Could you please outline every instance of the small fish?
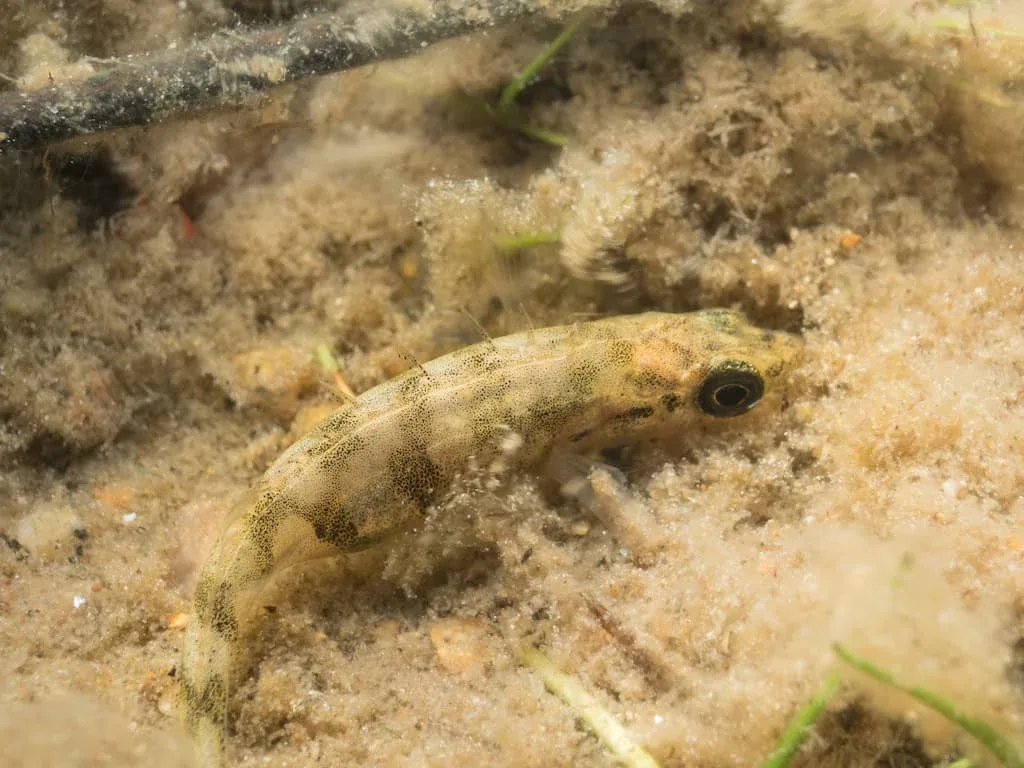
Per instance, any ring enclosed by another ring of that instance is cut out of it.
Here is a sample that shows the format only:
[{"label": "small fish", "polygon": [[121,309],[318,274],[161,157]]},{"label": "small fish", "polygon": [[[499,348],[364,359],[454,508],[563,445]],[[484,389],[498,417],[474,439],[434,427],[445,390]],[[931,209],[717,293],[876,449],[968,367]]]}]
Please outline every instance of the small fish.
[{"label": "small fish", "polygon": [[243,632],[259,591],[269,577],[290,565],[326,555],[367,549],[418,519],[448,491],[453,480],[472,458],[482,467],[497,462],[509,468],[543,470],[546,460],[566,451],[587,454],[604,448],[679,433],[710,417],[736,417],[750,410],[783,379],[796,357],[800,344],[788,334],[757,329],[732,310],[711,310],[686,314],[648,313],[530,331],[482,342],[432,360],[372,389],[336,411],[285,451],[258,481],[248,501],[229,522],[201,572],[194,595],[193,617],[187,627],[180,674],[183,717],[197,744],[200,764],[207,768],[222,765],[230,676],[244,654]]}]

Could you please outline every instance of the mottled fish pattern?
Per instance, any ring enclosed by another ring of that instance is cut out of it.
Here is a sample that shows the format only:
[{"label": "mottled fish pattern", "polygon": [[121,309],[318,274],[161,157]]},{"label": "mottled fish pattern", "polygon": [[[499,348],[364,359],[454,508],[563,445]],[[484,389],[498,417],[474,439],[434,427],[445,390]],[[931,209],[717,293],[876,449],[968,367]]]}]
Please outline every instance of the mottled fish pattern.
[{"label": "mottled fish pattern", "polygon": [[752,327],[739,314],[724,309],[683,314],[648,313],[530,331],[478,343],[414,368],[344,405],[284,452],[258,481],[248,501],[228,523],[200,575],[195,592],[193,614],[186,632],[180,675],[183,717],[197,743],[201,766],[221,766],[230,679],[243,654],[242,632],[255,597],[266,580],[283,567],[324,555],[361,550],[408,526],[442,496],[470,459],[483,468],[496,460],[510,468],[543,469],[545,460],[565,449],[579,454],[679,432],[709,417],[737,416],[749,410],[784,377],[799,347],[793,336]]}]

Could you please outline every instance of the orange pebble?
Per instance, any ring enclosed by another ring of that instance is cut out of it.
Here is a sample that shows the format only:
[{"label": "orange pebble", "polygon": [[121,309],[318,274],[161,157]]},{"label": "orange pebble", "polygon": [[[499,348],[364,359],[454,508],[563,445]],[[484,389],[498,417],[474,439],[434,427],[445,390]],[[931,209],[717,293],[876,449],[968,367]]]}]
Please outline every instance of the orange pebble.
[{"label": "orange pebble", "polygon": [[839,240],[839,245],[845,250],[849,251],[856,247],[861,242],[862,238],[861,236],[855,233],[848,231],[841,236]]},{"label": "orange pebble", "polygon": [[189,614],[179,612],[179,613],[170,614],[166,617],[166,621],[168,629],[179,630],[185,629],[189,622],[190,617]]}]

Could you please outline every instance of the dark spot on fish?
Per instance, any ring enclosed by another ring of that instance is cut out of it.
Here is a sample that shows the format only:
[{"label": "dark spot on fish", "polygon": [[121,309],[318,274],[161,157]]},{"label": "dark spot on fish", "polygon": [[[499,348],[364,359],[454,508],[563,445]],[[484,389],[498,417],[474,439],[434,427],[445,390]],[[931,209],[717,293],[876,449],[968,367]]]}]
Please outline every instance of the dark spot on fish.
[{"label": "dark spot on fish", "polygon": [[493,346],[493,342],[486,343],[468,348],[473,351],[464,355],[464,359],[460,361],[464,363],[465,367],[474,373],[491,373],[502,367],[503,361],[501,356]]},{"label": "dark spot on fish", "polygon": [[391,455],[387,462],[387,472],[392,485],[403,495],[414,502],[424,512],[433,501],[439,489],[442,478],[440,470],[427,454],[423,444],[398,451]]},{"label": "dark spot on fish", "polygon": [[232,641],[237,638],[238,627],[234,604],[232,598],[232,590],[229,584],[221,583],[217,588],[210,609],[210,627],[218,634],[227,639]]},{"label": "dark spot on fish", "polygon": [[636,420],[649,417],[653,415],[655,409],[651,406],[635,406],[622,413],[619,414],[614,417],[618,420]]},{"label": "dark spot on fish", "polygon": [[195,682],[185,677],[181,680],[182,697],[186,703],[187,725],[195,733],[200,719],[219,725],[223,720],[226,702],[227,688],[224,680],[220,675],[212,674],[205,681],[201,690],[196,687]]},{"label": "dark spot on fish", "polygon": [[[347,432],[355,427],[359,421],[355,408],[349,405],[340,409],[328,417],[319,427],[319,431],[335,434]],[[315,445],[307,449],[311,455],[318,455],[333,444],[331,440],[323,440],[321,444]],[[349,435],[346,439],[353,437]]]},{"label": "dark spot on fish", "polygon": [[662,396],[661,401],[663,405],[669,413],[674,412],[683,402],[679,396],[673,393],[669,393]]},{"label": "dark spot on fish", "polygon": [[595,381],[601,370],[600,366],[595,363],[589,362],[583,362],[573,366],[567,377],[569,386],[574,394],[583,397],[589,396],[592,391]]},{"label": "dark spot on fish", "polygon": [[209,624],[209,619],[211,600],[211,592],[213,585],[213,579],[208,576],[204,576],[199,579],[194,592],[193,601],[198,620],[205,624]]},{"label": "dark spot on fish", "polygon": [[555,397],[544,397],[539,399],[528,408],[524,420],[521,415],[511,425],[523,436],[535,430],[537,426],[544,430],[554,432],[563,427],[571,420],[581,412],[581,404],[577,398]]},{"label": "dark spot on fish", "polygon": [[319,468],[327,475],[339,475],[348,472],[350,468],[349,461],[353,456],[357,456],[367,445],[367,441],[364,436],[350,433],[334,444],[329,446],[329,450],[323,451],[318,461]]},{"label": "dark spot on fish", "polygon": [[512,389],[512,380],[506,376],[492,377],[475,388],[468,401],[469,407],[474,412],[479,411],[494,403],[502,401]]},{"label": "dark spot on fish", "polygon": [[249,514],[250,526],[247,534],[257,553],[257,559],[261,574],[271,568],[274,560],[274,550],[275,538],[281,523],[288,516],[298,511],[296,505],[281,494],[264,493],[259,499]]},{"label": "dark spot on fish", "polygon": [[358,530],[344,510],[322,507],[310,516],[310,521],[317,539],[323,542],[331,544],[344,550],[350,549],[358,538]]},{"label": "dark spot on fish", "polygon": [[652,390],[663,390],[673,384],[673,380],[664,375],[652,370],[642,370],[636,374],[635,379],[636,383],[642,388]]},{"label": "dark spot on fish", "polygon": [[405,374],[404,378],[399,380],[399,386],[400,402],[409,402],[414,400],[423,394],[425,388],[429,387],[431,382],[431,378],[425,369],[419,363],[415,363],[416,367]]},{"label": "dark spot on fish", "polygon": [[585,429],[570,436],[570,441],[574,443],[579,442],[587,437],[594,430],[590,429]]},{"label": "dark spot on fish", "polygon": [[612,342],[608,346],[608,358],[609,364],[620,366],[627,366],[633,361],[635,354],[635,343],[622,340]]}]

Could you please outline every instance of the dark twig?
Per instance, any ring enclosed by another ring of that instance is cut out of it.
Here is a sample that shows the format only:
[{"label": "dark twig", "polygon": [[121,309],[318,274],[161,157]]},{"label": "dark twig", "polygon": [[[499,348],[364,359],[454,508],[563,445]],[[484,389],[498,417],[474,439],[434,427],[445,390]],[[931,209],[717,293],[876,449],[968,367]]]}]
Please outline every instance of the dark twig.
[{"label": "dark twig", "polygon": [[339,12],[304,18],[280,28],[232,31],[173,50],[132,56],[110,64],[84,81],[27,93],[0,92],[0,151],[36,147],[87,134],[135,125],[144,125],[206,108],[243,103],[250,95],[300,79],[355,68],[369,63],[407,55],[431,43],[518,18],[534,11],[536,4],[522,0],[479,0],[475,2],[434,2],[427,11],[373,12],[356,16]]}]

